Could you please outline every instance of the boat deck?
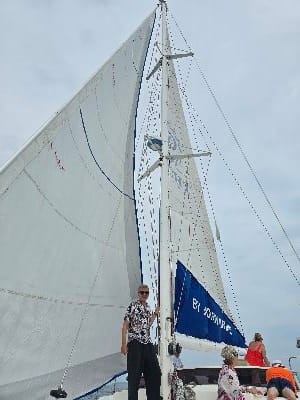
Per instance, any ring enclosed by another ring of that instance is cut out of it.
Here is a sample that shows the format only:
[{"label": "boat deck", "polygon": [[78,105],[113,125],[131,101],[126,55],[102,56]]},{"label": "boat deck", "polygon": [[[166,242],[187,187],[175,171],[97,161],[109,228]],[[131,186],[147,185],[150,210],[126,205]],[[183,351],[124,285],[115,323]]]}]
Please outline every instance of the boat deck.
[{"label": "boat deck", "polygon": [[[185,385],[188,385],[195,392],[196,400],[216,400],[217,396],[217,384],[220,366],[185,369],[177,370],[178,375]],[[263,391],[264,395],[266,392],[266,387],[265,372],[267,368],[263,367],[237,366],[236,368],[239,378],[240,384],[244,386],[255,386]],[[128,396],[127,390],[122,390],[111,395],[105,396],[105,400],[127,400]],[[249,393],[244,394],[246,400],[263,400],[267,398],[263,395],[256,395]],[[147,400],[145,388],[140,388],[139,393],[139,400]],[[298,388],[298,396],[300,399],[300,388],[299,381],[295,375]]]}]

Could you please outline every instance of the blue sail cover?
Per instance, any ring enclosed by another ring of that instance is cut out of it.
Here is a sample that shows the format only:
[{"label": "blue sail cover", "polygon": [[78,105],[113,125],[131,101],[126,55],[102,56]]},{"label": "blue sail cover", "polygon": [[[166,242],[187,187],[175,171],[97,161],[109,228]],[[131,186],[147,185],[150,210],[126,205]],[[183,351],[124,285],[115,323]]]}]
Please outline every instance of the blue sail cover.
[{"label": "blue sail cover", "polygon": [[245,338],[239,331],[230,318],[226,315],[218,304],[214,300],[207,291],[196,279],[188,269],[179,261],[177,261],[177,266],[175,282],[175,302],[174,307],[176,322],[175,330],[179,333],[199,339],[205,339],[217,343],[223,343],[243,348],[247,347],[245,343]]}]

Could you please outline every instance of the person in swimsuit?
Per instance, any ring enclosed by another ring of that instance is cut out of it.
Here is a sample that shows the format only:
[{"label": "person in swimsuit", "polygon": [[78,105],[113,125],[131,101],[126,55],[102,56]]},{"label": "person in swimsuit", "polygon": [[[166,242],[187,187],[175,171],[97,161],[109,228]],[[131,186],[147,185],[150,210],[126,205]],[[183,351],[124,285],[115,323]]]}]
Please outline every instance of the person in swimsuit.
[{"label": "person in swimsuit", "polygon": [[259,367],[269,366],[270,364],[266,355],[266,351],[265,346],[262,341],[263,341],[262,335],[259,333],[255,333],[254,338],[254,340],[250,342],[248,348],[247,352],[245,356],[245,359],[250,365],[255,366],[261,366]]}]

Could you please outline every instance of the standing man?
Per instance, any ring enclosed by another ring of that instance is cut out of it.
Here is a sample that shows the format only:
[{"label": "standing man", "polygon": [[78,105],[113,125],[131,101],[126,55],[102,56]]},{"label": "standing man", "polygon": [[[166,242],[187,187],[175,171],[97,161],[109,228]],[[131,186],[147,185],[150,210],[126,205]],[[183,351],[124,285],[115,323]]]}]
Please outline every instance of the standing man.
[{"label": "standing man", "polygon": [[160,400],[160,395],[161,373],[158,361],[150,335],[150,328],[158,314],[160,308],[156,307],[154,313],[151,313],[149,306],[147,302],[149,295],[149,287],[146,285],[140,285],[138,289],[138,299],[131,302],[127,309],[122,328],[122,342],[121,351],[125,356],[127,353],[128,389],[128,400],[138,400],[138,390],[141,377],[143,373],[145,381],[147,400]]}]

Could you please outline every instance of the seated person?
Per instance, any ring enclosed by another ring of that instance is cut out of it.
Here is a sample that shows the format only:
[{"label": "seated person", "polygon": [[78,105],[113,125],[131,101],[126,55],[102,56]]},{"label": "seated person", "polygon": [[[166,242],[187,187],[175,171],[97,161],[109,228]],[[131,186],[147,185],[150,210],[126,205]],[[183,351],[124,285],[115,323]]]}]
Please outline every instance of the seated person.
[{"label": "seated person", "polygon": [[254,338],[254,340],[250,342],[248,348],[247,352],[245,356],[245,360],[249,363],[249,365],[262,367],[270,365],[266,355],[266,351],[265,346],[263,342],[263,338],[261,334],[259,333],[255,333]]},{"label": "seated person", "polygon": [[246,387],[240,386],[239,379],[235,369],[238,359],[238,354],[236,350],[231,346],[225,346],[222,351],[221,354],[224,360],[224,363],[220,371],[218,381],[218,396],[217,400],[246,400],[243,393],[248,392],[254,394],[264,394],[259,390],[254,387]]}]

